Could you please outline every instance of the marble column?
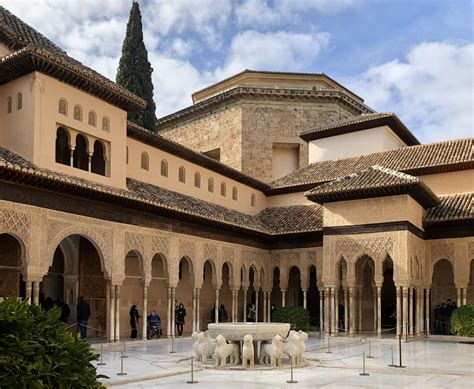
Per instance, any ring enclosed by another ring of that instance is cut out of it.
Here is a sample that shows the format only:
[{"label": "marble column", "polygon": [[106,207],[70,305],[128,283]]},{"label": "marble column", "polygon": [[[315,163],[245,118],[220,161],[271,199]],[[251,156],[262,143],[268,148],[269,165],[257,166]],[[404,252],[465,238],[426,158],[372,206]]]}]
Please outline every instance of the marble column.
[{"label": "marble column", "polygon": [[402,290],[401,292],[401,287],[397,286],[396,287],[396,323],[397,321],[396,327],[397,325],[396,331],[396,335],[397,337],[401,335],[402,317],[402,300],[401,296]]},{"label": "marble column", "polygon": [[321,288],[319,292],[319,314],[320,318],[319,322],[320,330],[323,331],[324,331],[325,327],[324,326],[324,290]]},{"label": "marble column", "polygon": [[171,331],[172,322],[171,321],[171,317],[173,316],[172,303],[171,287],[168,287],[168,293],[167,312],[167,337],[171,337],[172,332]]},{"label": "marble column", "polygon": [[348,292],[347,288],[344,288],[343,293],[344,291],[344,331],[346,336],[348,335],[349,327],[349,299]]},{"label": "marble column", "polygon": [[402,317],[403,315],[402,324],[403,322],[402,335],[405,337],[407,334],[407,330],[408,330],[407,326],[408,322],[408,302],[409,288],[405,287],[402,287],[403,301],[403,312]]},{"label": "marble column", "polygon": [[286,290],[282,289],[281,291],[282,295],[282,307],[285,307],[286,305]]},{"label": "marble column", "polygon": [[378,311],[377,292],[377,288],[375,285],[373,288],[373,332],[376,336],[377,332],[378,318]]},{"label": "marble column", "polygon": [[196,312],[196,288],[193,288],[192,291],[192,314],[193,318],[192,323],[192,332],[193,334],[196,330],[196,317],[197,319]]},{"label": "marble column", "polygon": [[75,147],[70,147],[70,166],[73,167],[74,165],[74,153]]},{"label": "marble column", "polygon": [[32,282],[31,282],[27,280],[25,282],[25,297],[28,303],[28,304],[32,304]]},{"label": "marble column", "polygon": [[302,292],[303,290],[303,308],[306,309],[307,309],[307,289],[303,289]]},{"label": "marble column", "polygon": [[376,287],[377,291],[377,336],[381,337],[382,333],[381,311],[381,286],[378,286]]},{"label": "marble column", "polygon": [[219,323],[219,289],[218,287],[215,291],[215,319],[214,317],[215,323]]},{"label": "marble column", "polygon": [[339,288],[333,288],[334,300],[334,326],[334,332],[335,336],[338,336],[339,332],[339,308],[338,310],[339,302]]},{"label": "marble column", "polygon": [[196,331],[200,331],[200,288],[196,288]]},{"label": "marble column", "polygon": [[261,321],[266,322],[267,320],[267,292],[265,291],[263,291],[263,320]]},{"label": "marble column", "polygon": [[120,292],[121,288],[118,284],[115,287],[115,341],[118,342],[120,341]]},{"label": "marble column", "polygon": [[[110,339],[110,286],[111,280],[107,280],[106,283],[106,318],[105,333],[107,341],[111,340]],[[70,304],[73,302],[71,301],[65,301]],[[68,294],[65,289],[66,298]]]},{"label": "marble column", "polygon": [[416,296],[416,318],[415,335],[419,337],[422,331],[422,317],[421,312],[422,314],[421,307],[422,303],[421,301],[421,297],[420,288],[416,288],[415,290]]},{"label": "marble column", "polygon": [[35,305],[39,305],[39,281],[35,281],[34,283],[33,281],[33,302]]},{"label": "marble column", "polygon": [[246,323],[247,321],[247,289],[243,289],[243,322]]},{"label": "marble column", "polygon": [[144,285],[143,288],[143,305],[142,324],[142,339],[147,339],[147,323],[148,309],[147,305],[148,295],[148,287]]},{"label": "marble column", "polygon": [[358,288],[358,299],[357,297],[358,303],[358,310],[357,314],[358,318],[358,331],[361,332],[362,332],[362,288]]},{"label": "marble column", "polygon": [[88,172],[91,172],[91,162],[93,154],[89,153],[88,156]]},{"label": "marble column", "polygon": [[462,288],[457,287],[456,289],[457,293],[457,307],[460,307],[462,304]]},{"label": "marble column", "polygon": [[234,323],[235,321],[235,292],[236,292],[233,288],[232,291],[232,299],[231,316],[231,322]]},{"label": "marble column", "polygon": [[259,320],[259,287],[255,288],[255,322],[258,322]]},{"label": "marble column", "polygon": [[431,289],[427,288],[424,290],[426,291],[425,296],[425,318],[426,334],[429,335],[430,333],[430,290]]},{"label": "marble column", "polygon": [[329,336],[330,334],[330,307],[331,303],[330,292],[330,288],[326,287],[325,290],[325,303],[324,322],[324,326],[326,335]]},{"label": "marble column", "polygon": [[171,300],[172,304],[171,308],[172,312],[171,319],[171,336],[174,337],[175,337],[176,331],[176,322],[175,311],[174,302],[176,298],[175,297],[175,293],[176,289],[177,288],[173,287],[171,289]]},{"label": "marble column", "polygon": [[267,316],[267,322],[271,322],[271,291],[268,291],[267,294],[268,301],[267,306],[268,311]]},{"label": "marble column", "polygon": [[412,336],[414,335],[413,331],[413,327],[414,309],[413,311],[414,303],[414,299],[413,288],[408,288],[409,306],[409,335]]},{"label": "marble column", "polygon": [[115,292],[115,285],[112,285],[110,281],[109,287],[110,290],[109,295],[110,300],[109,305],[109,310],[110,308],[109,315],[109,342],[114,342],[115,340],[115,299],[116,301]]},{"label": "marble column", "polygon": [[353,287],[350,287],[349,290],[349,336],[353,338],[355,331],[355,305],[354,307],[355,301],[355,291]]},{"label": "marble column", "polygon": [[463,294],[462,303],[463,307],[465,305],[467,305],[467,289],[468,291],[467,287],[465,288],[463,288]]}]

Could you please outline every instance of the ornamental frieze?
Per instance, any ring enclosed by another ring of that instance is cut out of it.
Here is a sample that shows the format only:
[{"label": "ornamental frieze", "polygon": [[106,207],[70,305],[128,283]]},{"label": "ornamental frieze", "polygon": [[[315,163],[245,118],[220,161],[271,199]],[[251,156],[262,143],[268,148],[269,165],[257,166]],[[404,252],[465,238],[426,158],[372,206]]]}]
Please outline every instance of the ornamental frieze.
[{"label": "ornamental frieze", "polygon": [[135,250],[139,252],[142,256],[145,255],[145,239],[143,234],[134,233],[130,232],[125,232],[125,255],[127,255],[130,251]]},{"label": "ornamental frieze", "polygon": [[159,253],[167,255],[169,255],[169,239],[162,237],[157,236],[153,236],[152,238],[151,245],[152,253],[155,254]]},{"label": "ornamental frieze", "polygon": [[10,232],[14,233],[20,237],[25,243],[29,241],[30,237],[31,218],[29,214],[27,213],[20,212],[7,209],[2,209],[0,212],[0,229],[6,232]]},{"label": "ornamental frieze", "polygon": [[179,243],[179,252],[180,258],[187,256],[188,257],[192,259],[196,259],[196,243],[193,241],[184,240],[180,240]]},{"label": "ornamental frieze", "polygon": [[344,257],[347,260],[355,260],[364,255],[368,255],[374,260],[383,260],[386,255],[388,255],[393,258],[393,237],[375,237],[373,238],[366,238],[356,239],[352,238],[348,239],[337,239],[335,246],[335,254],[336,258]]},{"label": "ornamental frieze", "polygon": [[450,242],[433,242],[431,246],[431,255],[433,264],[436,260],[441,259],[447,259],[454,260],[454,243]]}]

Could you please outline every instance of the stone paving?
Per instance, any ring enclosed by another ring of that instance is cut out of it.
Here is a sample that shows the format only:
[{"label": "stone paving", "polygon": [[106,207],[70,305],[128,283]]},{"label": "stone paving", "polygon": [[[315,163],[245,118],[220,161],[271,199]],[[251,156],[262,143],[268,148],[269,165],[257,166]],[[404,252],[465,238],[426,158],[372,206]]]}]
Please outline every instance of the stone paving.
[{"label": "stone paving", "polygon": [[[409,388],[474,388],[474,344],[460,343],[451,338],[447,340],[440,337],[432,336],[427,340],[421,338],[402,343],[402,362],[407,368],[389,367],[393,347],[395,364],[399,364],[398,355],[398,341],[392,338],[329,338],[331,353],[327,353],[327,338],[321,339],[316,335],[309,338],[305,355],[306,361],[304,367],[294,368],[294,377],[298,384],[286,384],[290,377],[290,369],[287,362],[281,370],[274,370],[267,368],[259,370],[243,370],[239,367],[228,369],[215,369],[211,365],[203,366],[196,364],[194,379],[200,382],[192,387],[203,387],[212,385],[225,386],[229,388],[282,388],[291,387],[310,388],[318,387],[337,388],[360,387]],[[119,376],[123,344],[102,344],[104,366],[98,366],[98,372],[111,377],[102,381],[105,385],[117,388],[151,388],[164,385],[171,387],[189,387],[186,381],[190,379],[190,358],[192,354],[192,343],[190,338],[175,339],[173,347],[169,339],[127,342],[125,351],[128,358],[124,358],[124,370],[128,375]],[[366,370],[369,376],[359,376],[362,371],[363,350],[369,357],[369,339],[371,358],[366,358]],[[99,351],[101,346],[97,344],[93,346]],[[170,353],[172,346],[175,353]]]}]

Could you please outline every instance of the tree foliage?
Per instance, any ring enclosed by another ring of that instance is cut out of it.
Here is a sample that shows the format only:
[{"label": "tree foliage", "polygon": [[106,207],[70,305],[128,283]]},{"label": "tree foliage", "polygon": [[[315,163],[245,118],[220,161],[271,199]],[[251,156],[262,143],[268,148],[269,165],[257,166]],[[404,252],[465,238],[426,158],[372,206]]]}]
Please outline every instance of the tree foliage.
[{"label": "tree foliage", "polygon": [[144,111],[134,111],[128,113],[128,118],[135,123],[152,131],[156,131],[156,118],[155,111],[156,107],[153,98],[152,68],[148,58],[148,54],[143,39],[142,23],[140,10],[137,2],[133,2],[126,30],[126,34],[122,48],[122,54],[120,60],[116,78],[117,83],[133,93],[147,101],[147,106]]},{"label": "tree foliage", "polygon": [[452,312],[451,319],[451,331],[454,335],[470,337],[474,337],[474,305],[465,305],[456,309]]},{"label": "tree foliage", "polygon": [[0,302],[0,387],[14,388],[102,388],[98,379],[106,376],[97,375],[96,369],[91,362],[98,359],[98,355],[93,353],[93,349],[77,337],[72,335],[65,324],[58,320],[60,315],[60,309],[54,309],[46,312],[38,305],[29,305],[26,301],[20,302],[12,298]]},{"label": "tree foliage", "polygon": [[278,309],[273,313],[272,318],[272,322],[289,323],[291,326],[291,330],[300,331],[298,330],[306,331],[310,331],[310,317],[309,312],[305,309],[301,307],[283,307]]}]

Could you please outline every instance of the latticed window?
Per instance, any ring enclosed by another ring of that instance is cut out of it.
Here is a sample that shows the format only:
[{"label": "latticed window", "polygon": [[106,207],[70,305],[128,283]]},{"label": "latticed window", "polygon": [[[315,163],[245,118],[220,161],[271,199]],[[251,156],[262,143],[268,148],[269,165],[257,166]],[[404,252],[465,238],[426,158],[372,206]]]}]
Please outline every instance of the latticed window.
[{"label": "latticed window", "polygon": [[196,172],[194,176],[194,185],[195,187],[200,188],[201,186],[201,177],[199,172]]},{"label": "latticed window", "polygon": [[19,93],[17,95],[17,110],[21,110],[22,108],[22,95],[23,94]]},{"label": "latticed window", "polygon": [[214,192],[214,180],[211,178],[209,178],[208,181],[208,191],[212,193]]},{"label": "latticed window", "polygon": [[185,169],[182,165],[179,169],[179,181],[183,183],[185,183],[186,179],[186,174]]},{"label": "latticed window", "polygon": [[251,206],[255,206],[256,200],[255,194],[252,194],[251,197]]},{"label": "latticed window", "polygon": [[232,192],[232,198],[233,200],[237,200],[237,188],[235,187],[233,187]]},{"label": "latticed window", "polygon": [[97,119],[96,114],[94,111],[89,111],[88,118],[88,124],[92,126],[96,127],[97,123]]},{"label": "latticed window", "polygon": [[68,105],[67,100],[63,98],[61,98],[58,103],[58,111],[59,113],[67,116],[68,112],[67,114]]},{"label": "latticed window", "polygon": [[12,111],[12,97],[8,96],[10,97],[7,97],[7,113],[11,113]]},{"label": "latticed window", "polygon": [[82,109],[79,105],[75,105],[77,106],[74,106],[74,118],[75,120],[82,121]]},{"label": "latticed window", "polygon": [[161,162],[160,170],[160,174],[165,177],[168,177],[168,165],[167,161],[163,159]]},{"label": "latticed window", "polygon": [[108,117],[106,116],[105,115],[102,119],[102,130],[108,132],[110,131],[110,121]]},{"label": "latticed window", "polygon": [[226,185],[223,181],[221,184],[221,194],[222,196],[226,196]]}]

